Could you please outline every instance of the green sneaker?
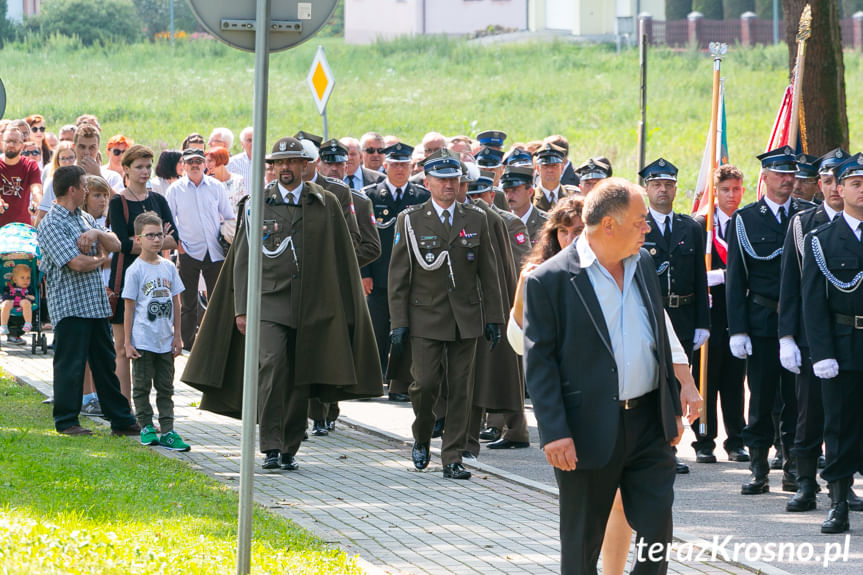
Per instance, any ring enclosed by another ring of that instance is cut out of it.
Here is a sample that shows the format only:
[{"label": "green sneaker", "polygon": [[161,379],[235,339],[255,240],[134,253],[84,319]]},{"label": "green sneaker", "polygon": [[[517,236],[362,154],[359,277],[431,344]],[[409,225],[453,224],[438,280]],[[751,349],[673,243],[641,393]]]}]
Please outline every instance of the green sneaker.
[{"label": "green sneaker", "polygon": [[141,444],[151,446],[159,445],[159,441],[157,433],[155,429],[152,425],[147,425],[141,429],[140,435],[141,439]]},{"label": "green sneaker", "polygon": [[161,435],[158,443],[160,446],[171,450],[185,452],[190,451],[191,446],[185,443],[179,435],[174,431],[170,431]]}]

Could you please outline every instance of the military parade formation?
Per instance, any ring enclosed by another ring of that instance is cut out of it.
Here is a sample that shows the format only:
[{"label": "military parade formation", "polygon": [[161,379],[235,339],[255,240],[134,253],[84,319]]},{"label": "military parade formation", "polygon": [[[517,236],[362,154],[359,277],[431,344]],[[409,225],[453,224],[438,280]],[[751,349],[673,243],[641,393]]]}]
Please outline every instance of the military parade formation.
[{"label": "military parade formation", "polygon": [[[364,135],[365,151],[351,138],[327,141],[304,132],[278,140],[267,157],[268,181],[265,191],[259,403],[260,443],[264,469],[298,469],[297,454],[311,418],[314,436],[334,431],[339,401],[385,395],[390,401],[411,403],[414,412],[412,462],[419,471],[429,466],[431,438],[442,437],[443,477],[466,480],[472,475],[462,463],[477,459],[481,449],[517,449],[530,447],[521,346],[505,333],[522,271],[552,214],[565,197],[585,198],[613,172],[608,158],[594,157],[573,168],[563,136],[505,147],[505,132],[490,129],[476,138],[452,137],[419,158],[413,147],[397,141],[386,146],[379,134]],[[783,147],[760,154],[764,194],[741,208],[744,174],[732,165],[719,166],[714,175],[713,233],[707,234],[705,215],[674,212],[678,170],[670,160],[659,157],[641,170],[649,229],[643,243],[660,283],[662,304],[698,380],[701,346],[709,346],[704,424],[692,422],[697,463],[714,464],[720,404],[726,437],[723,447],[730,461],[748,462],[752,477],[740,487],[743,496],[769,492],[770,447],[778,443],[782,490],[793,493],[787,504],[788,512],[814,510],[819,467],[833,501],[821,531],[835,533],[849,530],[849,510],[863,510],[850,484],[863,459],[863,422],[855,415],[863,403],[863,245],[863,156],[836,149],[817,159]],[[202,408],[236,415],[239,411],[248,266],[247,217],[238,217],[236,238],[197,338],[209,351],[235,358],[221,374],[208,372],[207,358],[193,351],[183,380],[203,385]],[[706,270],[704,255],[708,240],[715,256]],[[677,473],[689,473],[689,465],[677,459]],[[748,413],[744,414],[744,381],[748,386]],[[363,162],[363,157],[380,156],[377,166]],[[232,338],[223,338],[229,321]]]}]

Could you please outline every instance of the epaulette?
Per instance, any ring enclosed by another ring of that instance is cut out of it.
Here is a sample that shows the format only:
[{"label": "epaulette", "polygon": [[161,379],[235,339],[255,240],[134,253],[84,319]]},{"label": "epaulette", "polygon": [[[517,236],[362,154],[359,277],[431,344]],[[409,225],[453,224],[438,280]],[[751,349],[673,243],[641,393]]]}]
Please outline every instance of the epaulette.
[{"label": "epaulette", "polygon": [[791,198],[791,207],[796,211],[804,211],[817,206],[815,203],[797,198]]},{"label": "epaulette", "polygon": [[828,228],[832,224],[837,221],[838,218],[831,221],[826,222],[812,229],[806,234],[807,236],[811,234],[814,235],[818,235]]},{"label": "epaulette", "polygon": [[323,176],[323,179],[329,183],[346,188],[351,189],[341,180],[325,176]]},{"label": "epaulette", "polygon": [[484,213],[484,210],[478,206],[474,204],[462,204],[467,208],[469,208],[480,213]]},{"label": "epaulette", "polygon": [[756,210],[760,202],[756,201],[750,203],[745,206],[738,208],[737,212],[743,212],[749,210]]},{"label": "epaulette", "polygon": [[423,206],[423,204],[413,204],[408,206],[400,213],[409,213],[415,211]]},{"label": "epaulette", "polygon": [[351,192],[352,194],[362,198],[369,199],[367,195],[365,192],[351,188]]}]

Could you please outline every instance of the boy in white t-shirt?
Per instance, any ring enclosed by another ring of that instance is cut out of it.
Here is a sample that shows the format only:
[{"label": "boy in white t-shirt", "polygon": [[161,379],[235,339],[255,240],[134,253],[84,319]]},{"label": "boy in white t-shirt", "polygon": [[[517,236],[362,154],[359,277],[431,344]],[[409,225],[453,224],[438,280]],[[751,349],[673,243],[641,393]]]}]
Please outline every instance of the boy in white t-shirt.
[{"label": "boy in white t-shirt", "polygon": [[[180,332],[180,294],[184,289],[176,267],[172,262],[160,256],[164,237],[162,220],[154,211],[140,213],[134,220],[135,244],[141,248],[140,255],[127,270],[122,295],[125,307],[124,331],[126,355],[133,360],[132,371],[133,379],[132,394],[137,418],[141,428],[141,442],[145,445],[156,445],[177,451],[190,451],[189,447],[173,429],[174,418],[173,401],[174,358],[181,353],[183,347]],[[161,438],[153,427],[153,411],[149,399],[151,388],[156,388]]]}]

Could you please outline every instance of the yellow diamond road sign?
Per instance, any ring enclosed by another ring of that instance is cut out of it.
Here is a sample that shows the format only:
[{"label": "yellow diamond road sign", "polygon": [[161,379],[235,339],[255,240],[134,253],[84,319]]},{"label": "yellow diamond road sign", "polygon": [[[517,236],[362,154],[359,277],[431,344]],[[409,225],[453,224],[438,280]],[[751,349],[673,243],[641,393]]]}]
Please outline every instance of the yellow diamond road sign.
[{"label": "yellow diamond road sign", "polygon": [[319,114],[324,114],[328,100],[334,87],[335,80],[324,53],[323,47],[319,46],[306,79],[316,104]]}]

